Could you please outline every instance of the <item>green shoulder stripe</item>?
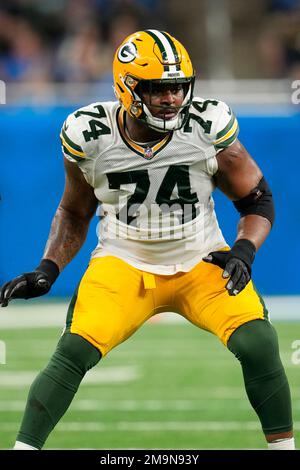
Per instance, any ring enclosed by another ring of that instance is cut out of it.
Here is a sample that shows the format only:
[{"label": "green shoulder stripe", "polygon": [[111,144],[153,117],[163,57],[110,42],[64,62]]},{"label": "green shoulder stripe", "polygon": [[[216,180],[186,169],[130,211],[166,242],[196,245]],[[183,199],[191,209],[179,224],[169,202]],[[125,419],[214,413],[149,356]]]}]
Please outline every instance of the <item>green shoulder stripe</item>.
[{"label": "green shoulder stripe", "polygon": [[230,130],[234,123],[236,119],[236,118],[233,112],[230,120],[223,130],[222,130],[217,133],[216,140],[217,140],[224,136]]},{"label": "green shoulder stripe", "polygon": [[84,153],[82,147],[81,147],[73,142],[67,135],[64,129],[63,127],[61,133],[63,138],[67,144],[75,150],[79,152],[80,152]]},{"label": "green shoulder stripe", "polygon": [[71,157],[78,162],[82,162],[83,160],[83,158],[76,155],[75,155],[68,150],[63,143],[62,141],[63,152]]},{"label": "green shoulder stripe", "polygon": [[221,149],[223,149],[227,147],[234,142],[237,137],[239,129],[238,130],[238,126],[236,130],[236,131],[232,136],[218,144],[215,144],[214,146],[216,150]]}]

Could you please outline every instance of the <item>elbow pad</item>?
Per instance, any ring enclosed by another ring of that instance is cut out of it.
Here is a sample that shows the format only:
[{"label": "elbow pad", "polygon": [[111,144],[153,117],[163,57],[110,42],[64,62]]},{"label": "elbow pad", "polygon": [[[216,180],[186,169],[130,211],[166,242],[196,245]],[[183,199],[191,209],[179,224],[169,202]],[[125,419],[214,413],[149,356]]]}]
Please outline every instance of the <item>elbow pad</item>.
[{"label": "elbow pad", "polygon": [[243,198],[232,202],[242,217],[249,215],[259,215],[269,220],[272,226],[274,222],[275,214],[272,193],[264,177],[262,177],[257,186],[248,195]]}]

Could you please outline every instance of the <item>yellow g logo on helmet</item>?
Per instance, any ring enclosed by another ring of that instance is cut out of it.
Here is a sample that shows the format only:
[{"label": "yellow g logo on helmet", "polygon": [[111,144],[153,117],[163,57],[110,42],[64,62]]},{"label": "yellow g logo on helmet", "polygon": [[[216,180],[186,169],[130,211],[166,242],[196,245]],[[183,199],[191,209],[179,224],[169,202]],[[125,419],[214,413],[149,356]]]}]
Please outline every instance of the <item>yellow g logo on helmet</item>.
[{"label": "yellow g logo on helmet", "polygon": [[121,46],[118,51],[118,59],[123,63],[127,63],[131,62],[136,58],[137,54],[137,49],[134,43],[130,42],[127,42]]}]

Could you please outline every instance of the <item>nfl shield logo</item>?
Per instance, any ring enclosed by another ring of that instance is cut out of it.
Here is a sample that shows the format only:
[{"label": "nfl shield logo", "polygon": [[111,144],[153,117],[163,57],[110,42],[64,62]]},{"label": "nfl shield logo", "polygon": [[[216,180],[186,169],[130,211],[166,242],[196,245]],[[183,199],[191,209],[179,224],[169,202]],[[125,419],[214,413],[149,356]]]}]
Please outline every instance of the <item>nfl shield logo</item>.
[{"label": "nfl shield logo", "polygon": [[144,158],[149,159],[151,159],[153,157],[153,153],[152,148],[148,147],[144,150]]}]

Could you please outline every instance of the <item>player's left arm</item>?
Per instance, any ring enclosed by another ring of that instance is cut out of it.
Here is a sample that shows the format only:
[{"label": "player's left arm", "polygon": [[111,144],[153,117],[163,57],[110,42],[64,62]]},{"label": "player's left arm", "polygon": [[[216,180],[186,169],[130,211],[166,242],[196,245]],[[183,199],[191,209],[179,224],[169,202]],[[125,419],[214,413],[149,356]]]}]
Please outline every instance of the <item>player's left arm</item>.
[{"label": "player's left arm", "polygon": [[274,219],[274,209],[271,191],[259,167],[240,142],[238,140],[217,154],[218,169],[214,177],[217,187],[228,197],[232,200],[241,217],[238,225],[236,241],[229,252],[212,252],[204,260],[216,264],[222,268],[224,278],[230,278],[226,286],[230,295],[236,295],[244,288],[251,278],[251,266],[254,260],[256,251],[262,244],[270,232]]},{"label": "player's left arm", "polygon": [[257,164],[249,154],[242,144],[237,140],[217,155],[218,170],[215,176],[215,181],[217,186],[227,197],[233,201],[235,206],[240,213],[241,217],[238,226],[238,231],[236,241],[240,239],[246,239],[252,242],[257,250],[267,238],[274,220],[274,210],[271,193],[260,169]]}]

